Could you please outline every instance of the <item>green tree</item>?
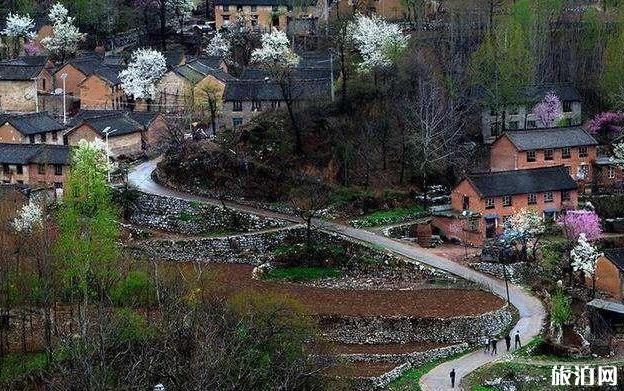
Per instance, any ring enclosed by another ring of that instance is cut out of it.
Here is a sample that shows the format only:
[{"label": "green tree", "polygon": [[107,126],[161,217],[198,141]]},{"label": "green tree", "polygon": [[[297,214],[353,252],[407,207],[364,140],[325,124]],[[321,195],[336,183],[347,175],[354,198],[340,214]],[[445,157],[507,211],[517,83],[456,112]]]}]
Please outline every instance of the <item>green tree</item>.
[{"label": "green tree", "polygon": [[118,222],[118,212],[112,201],[112,191],[107,182],[108,161],[104,150],[96,145],[83,142],[73,152],[71,159],[71,167],[58,217],[59,233],[56,249],[61,274],[68,289],[78,301],[79,309],[79,320],[82,336],[86,335],[87,320],[86,313],[90,301],[94,296],[101,304],[114,281],[116,265],[119,256],[118,239],[119,235]]},{"label": "green tree", "polygon": [[620,28],[608,39],[604,55],[604,65],[601,77],[600,84],[604,95],[607,99],[609,104],[615,109],[622,109],[624,106],[624,56],[621,54],[624,53],[624,30],[621,26],[622,22],[620,22]]}]

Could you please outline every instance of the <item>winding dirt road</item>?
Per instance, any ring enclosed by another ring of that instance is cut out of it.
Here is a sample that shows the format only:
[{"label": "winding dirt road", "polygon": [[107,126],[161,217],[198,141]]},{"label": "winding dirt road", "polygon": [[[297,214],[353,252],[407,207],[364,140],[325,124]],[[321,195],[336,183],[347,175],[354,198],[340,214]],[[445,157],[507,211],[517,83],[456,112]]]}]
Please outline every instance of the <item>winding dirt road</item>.
[{"label": "winding dirt road", "polygon": [[[314,225],[325,230],[340,233],[351,238],[375,245],[410,259],[444,270],[468,280],[487,286],[494,293],[502,297],[506,297],[505,283],[498,279],[494,278],[442,257],[433,254],[422,248],[382,236],[376,233],[331,222],[317,220]],[[449,375],[450,371],[454,368],[456,372],[456,384],[460,383],[462,378],[481,366],[504,358],[504,341],[499,341],[499,348],[500,354],[494,356],[484,353],[481,349],[451,361],[446,362],[436,367],[421,378],[420,385],[424,391],[452,390]],[[512,331],[513,335],[518,330],[524,344],[540,333],[545,317],[545,311],[540,301],[522,288],[513,284],[509,284],[510,298],[511,303],[518,309],[520,318]],[[153,181],[151,175],[159,159],[155,159],[143,163],[133,168],[128,175],[129,183],[142,191],[162,196],[205,202],[211,204],[220,205],[221,201],[177,191],[161,186]],[[231,208],[257,215],[278,218],[293,222],[300,222],[297,217],[233,203],[225,203]]]}]

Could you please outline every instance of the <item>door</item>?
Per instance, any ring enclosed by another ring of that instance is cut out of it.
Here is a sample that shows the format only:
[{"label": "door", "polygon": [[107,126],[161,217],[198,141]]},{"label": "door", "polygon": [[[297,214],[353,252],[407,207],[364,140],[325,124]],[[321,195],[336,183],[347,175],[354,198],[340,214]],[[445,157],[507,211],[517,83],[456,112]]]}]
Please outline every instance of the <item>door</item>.
[{"label": "door", "polygon": [[486,238],[494,238],[496,234],[496,218],[486,218],[485,220],[485,224]]}]

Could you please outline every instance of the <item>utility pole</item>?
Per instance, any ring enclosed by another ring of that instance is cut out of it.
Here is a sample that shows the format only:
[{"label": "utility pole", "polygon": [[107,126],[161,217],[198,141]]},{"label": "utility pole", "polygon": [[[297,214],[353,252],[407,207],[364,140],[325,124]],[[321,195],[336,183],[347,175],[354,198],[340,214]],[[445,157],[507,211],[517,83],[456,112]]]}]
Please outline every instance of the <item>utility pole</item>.
[{"label": "utility pole", "polygon": [[67,120],[66,101],[66,80],[67,74],[65,73],[64,72],[61,76],[61,78],[63,82],[63,124],[65,125],[67,124]]}]

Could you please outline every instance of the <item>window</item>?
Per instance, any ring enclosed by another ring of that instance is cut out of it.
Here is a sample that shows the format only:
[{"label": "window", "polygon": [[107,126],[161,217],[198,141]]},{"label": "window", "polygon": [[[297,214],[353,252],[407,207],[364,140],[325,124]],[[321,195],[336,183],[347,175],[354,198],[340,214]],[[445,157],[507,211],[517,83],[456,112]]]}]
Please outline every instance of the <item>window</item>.
[{"label": "window", "polygon": [[568,147],[563,147],[562,150],[562,158],[565,159],[569,159],[571,156],[570,148]]},{"label": "window", "polygon": [[493,209],[495,206],[495,202],[494,198],[486,198],[485,202],[486,206],[485,205],[486,209]]},{"label": "window", "polygon": [[508,207],[512,206],[512,197],[510,196],[503,196],[503,205],[504,207]]},{"label": "window", "polygon": [[608,169],[608,174],[607,172],[608,179],[614,179],[616,176],[616,171],[614,166],[609,166]]},{"label": "window", "polygon": [[537,204],[537,195],[535,194],[529,194],[528,197],[528,203],[529,205],[533,205]]},{"label": "window", "polygon": [[35,142],[35,136],[33,135],[29,135],[29,142],[30,144],[34,144]]},{"label": "window", "polygon": [[579,147],[579,157],[587,157],[588,155],[588,148],[585,146],[581,146],[583,147]]},{"label": "window", "polygon": [[275,109],[275,108],[279,108],[281,104],[281,102],[279,101],[271,101],[271,107]]},{"label": "window", "polygon": [[519,126],[519,122],[517,121],[510,121],[508,125],[508,128],[511,130],[517,130]]},{"label": "window", "polygon": [[62,175],[63,173],[63,166],[60,164],[55,164],[54,167],[55,175],[58,176]]},{"label": "window", "polygon": [[251,20],[251,25],[254,26],[258,26],[258,15],[252,15]]},{"label": "window", "polygon": [[561,193],[561,197],[562,201],[570,201],[570,191],[566,190],[563,190]]},{"label": "window", "polygon": [[553,192],[548,192],[544,193],[544,202],[546,203],[550,203],[554,201],[554,197]]},{"label": "window", "polygon": [[252,101],[252,110],[254,110],[261,111],[262,109],[261,101]]},{"label": "window", "polygon": [[230,20],[230,16],[228,15],[223,15],[223,22],[224,24],[228,24]]},{"label": "window", "polygon": [[40,139],[42,143],[46,143],[47,139],[47,137],[45,133],[43,133],[40,135]]},{"label": "window", "polygon": [[535,162],[536,160],[536,152],[534,151],[527,151],[526,154],[527,162]]},{"label": "window", "polygon": [[257,12],[257,5],[252,5],[251,8],[251,12]]},{"label": "window", "polygon": [[57,132],[53,132],[51,133],[52,139],[52,141],[56,142],[57,140],[58,142],[58,136]]},{"label": "window", "polygon": [[242,111],[242,101],[234,101],[233,104],[233,111]]},{"label": "window", "polygon": [[62,189],[63,186],[61,182],[55,182],[54,184],[54,188],[57,189]]},{"label": "window", "polygon": [[22,180],[17,180],[16,182],[19,184],[24,184],[24,181]]},{"label": "window", "polygon": [[464,195],[463,194],[462,201],[462,209],[464,210],[468,210],[470,206],[470,200],[468,196]]},{"label": "window", "polygon": [[223,12],[229,12],[229,5],[223,5]]},{"label": "window", "polygon": [[38,164],[38,174],[43,175],[46,173],[46,169],[45,164]]},{"label": "window", "polygon": [[587,180],[589,176],[589,166],[584,164],[584,165],[579,166],[578,170],[578,174],[577,179],[583,180]]},{"label": "window", "polygon": [[534,120],[530,120],[528,121],[527,122],[527,127],[530,128],[536,128],[536,121]]},{"label": "window", "polygon": [[547,160],[554,160],[554,150],[552,149],[545,149],[544,152],[544,159]]},{"label": "window", "polygon": [[16,172],[18,175],[22,175],[23,173],[23,166],[21,164],[17,164],[16,167]]},{"label": "window", "polygon": [[233,123],[233,126],[236,127],[242,125],[243,121],[243,119],[241,118],[234,118],[232,119]]},{"label": "window", "polygon": [[564,166],[564,168],[567,174],[570,175],[571,171],[570,166]]},{"label": "window", "polygon": [[563,108],[563,112],[570,113],[568,112],[572,112],[572,102],[570,101],[563,101],[562,104]]},{"label": "window", "polygon": [[5,176],[11,175],[10,174],[10,168],[8,164],[3,164],[3,172]]}]

